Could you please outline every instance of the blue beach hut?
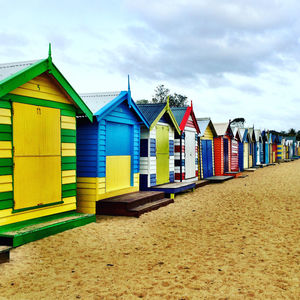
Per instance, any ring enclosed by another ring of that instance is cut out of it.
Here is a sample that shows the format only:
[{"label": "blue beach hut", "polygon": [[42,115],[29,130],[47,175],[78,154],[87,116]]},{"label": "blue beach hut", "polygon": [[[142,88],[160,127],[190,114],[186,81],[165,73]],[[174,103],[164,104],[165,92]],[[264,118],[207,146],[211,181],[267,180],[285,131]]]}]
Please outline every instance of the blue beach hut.
[{"label": "blue beach hut", "polygon": [[217,134],[213,124],[210,118],[197,118],[197,122],[200,130],[199,139],[199,168],[198,179],[204,179],[208,177],[214,176],[215,172],[214,171],[214,140],[217,136]]},{"label": "blue beach hut", "polygon": [[78,208],[80,212],[96,213],[96,202],[100,200],[133,192],[139,191],[140,144],[140,131],[141,123],[145,128],[149,128],[149,124],[138,107],[132,99],[130,89],[128,91],[101,93],[96,93],[82,94],[81,97],[93,113],[93,123],[91,123],[85,118],[77,118],[77,178]]}]

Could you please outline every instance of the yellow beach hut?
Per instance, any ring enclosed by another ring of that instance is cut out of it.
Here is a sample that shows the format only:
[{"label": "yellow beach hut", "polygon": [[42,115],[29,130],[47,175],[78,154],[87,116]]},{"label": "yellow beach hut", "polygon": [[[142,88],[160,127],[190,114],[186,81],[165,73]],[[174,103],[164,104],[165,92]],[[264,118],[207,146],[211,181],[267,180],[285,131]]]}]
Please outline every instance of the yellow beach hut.
[{"label": "yellow beach hut", "polygon": [[0,244],[16,246],[71,228],[95,221],[95,216],[76,213],[76,123],[75,116],[79,114],[86,115],[92,121],[92,114],[73,88],[53,63],[51,56],[51,47],[48,58],[40,60],[5,64],[0,64]]}]

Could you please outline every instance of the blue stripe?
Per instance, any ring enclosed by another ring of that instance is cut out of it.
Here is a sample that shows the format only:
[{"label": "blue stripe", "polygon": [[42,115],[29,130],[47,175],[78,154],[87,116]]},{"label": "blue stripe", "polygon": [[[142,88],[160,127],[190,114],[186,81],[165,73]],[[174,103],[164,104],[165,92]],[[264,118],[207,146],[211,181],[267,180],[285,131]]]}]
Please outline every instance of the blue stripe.
[{"label": "blue stripe", "polygon": [[156,184],[156,174],[150,174],[150,186],[155,186]]},{"label": "blue stripe", "polygon": [[169,172],[169,180],[170,182],[174,182],[174,171],[170,171],[172,172]]},{"label": "blue stripe", "polygon": [[174,156],[174,140],[169,140],[169,154],[170,156]]},{"label": "blue stripe", "polygon": [[150,142],[150,155],[151,157],[155,157],[156,155],[156,139],[152,139],[151,137]]}]

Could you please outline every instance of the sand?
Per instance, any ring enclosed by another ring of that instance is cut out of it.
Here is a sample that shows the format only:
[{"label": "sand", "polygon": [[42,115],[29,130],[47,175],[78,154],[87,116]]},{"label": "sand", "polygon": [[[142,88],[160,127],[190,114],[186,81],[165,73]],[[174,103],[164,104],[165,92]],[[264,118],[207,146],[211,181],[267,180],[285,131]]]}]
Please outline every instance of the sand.
[{"label": "sand", "polygon": [[96,223],[64,232],[20,247],[11,251],[11,262],[0,265],[0,299],[204,299],[300,299],[300,160],[257,170],[246,178],[230,180],[224,183],[205,186],[192,193],[187,193],[176,197],[175,203],[156,211],[145,214],[138,219],[122,217],[98,217]]}]

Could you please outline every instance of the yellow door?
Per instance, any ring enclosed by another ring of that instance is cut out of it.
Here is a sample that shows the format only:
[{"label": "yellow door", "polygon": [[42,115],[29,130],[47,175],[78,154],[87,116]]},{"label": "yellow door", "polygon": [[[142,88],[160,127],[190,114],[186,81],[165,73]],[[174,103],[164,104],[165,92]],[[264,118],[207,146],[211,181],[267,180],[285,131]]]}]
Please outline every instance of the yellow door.
[{"label": "yellow door", "polygon": [[248,169],[249,167],[249,152],[248,147],[249,149],[249,145],[248,143],[244,143],[244,169]]},{"label": "yellow door", "polygon": [[169,182],[169,127],[167,126],[157,125],[156,128],[156,177],[156,181],[157,185],[167,183]]},{"label": "yellow door", "polygon": [[22,209],[61,201],[61,148],[60,125],[60,110],[56,109],[17,103],[13,103],[13,134],[14,156],[14,209]]},{"label": "yellow door", "polygon": [[107,156],[106,159],[106,191],[109,192],[130,187],[131,162],[131,156]]}]

